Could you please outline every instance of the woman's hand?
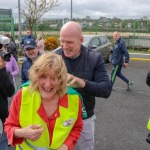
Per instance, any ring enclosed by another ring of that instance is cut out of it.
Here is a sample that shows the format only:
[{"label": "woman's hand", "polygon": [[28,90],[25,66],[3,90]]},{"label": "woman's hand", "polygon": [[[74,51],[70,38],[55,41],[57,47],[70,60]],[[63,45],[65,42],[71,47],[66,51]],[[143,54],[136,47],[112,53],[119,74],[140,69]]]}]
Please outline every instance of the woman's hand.
[{"label": "woman's hand", "polygon": [[64,144],[59,148],[56,150],[68,150],[68,149],[67,145]]},{"label": "woman's hand", "polygon": [[0,69],[4,68],[6,64],[5,62],[1,57],[0,55]]},{"label": "woman's hand", "polygon": [[14,134],[16,137],[20,138],[24,138],[28,139],[32,141],[34,141],[38,139],[39,139],[42,134],[42,132],[46,129],[41,127],[43,125],[39,124],[35,124],[37,125],[31,125],[24,128],[15,129]]}]

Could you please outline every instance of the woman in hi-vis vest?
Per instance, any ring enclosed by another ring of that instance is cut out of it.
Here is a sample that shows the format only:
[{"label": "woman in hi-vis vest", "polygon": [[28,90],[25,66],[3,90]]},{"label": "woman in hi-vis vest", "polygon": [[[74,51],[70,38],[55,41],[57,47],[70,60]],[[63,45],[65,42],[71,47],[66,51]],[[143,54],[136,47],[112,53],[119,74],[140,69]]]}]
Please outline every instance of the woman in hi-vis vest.
[{"label": "woman in hi-vis vest", "polygon": [[52,52],[48,52],[41,55],[34,63],[29,71],[29,76],[30,82],[29,86],[24,87],[17,92],[14,97],[11,105],[9,115],[5,123],[5,131],[7,135],[9,142],[12,146],[16,146],[16,150],[31,150],[35,149],[55,150],[74,150],[74,146],[79,138],[83,126],[82,117],[82,105],[79,97],[76,92],[70,92],[67,89],[67,71],[64,62],[60,56]]}]

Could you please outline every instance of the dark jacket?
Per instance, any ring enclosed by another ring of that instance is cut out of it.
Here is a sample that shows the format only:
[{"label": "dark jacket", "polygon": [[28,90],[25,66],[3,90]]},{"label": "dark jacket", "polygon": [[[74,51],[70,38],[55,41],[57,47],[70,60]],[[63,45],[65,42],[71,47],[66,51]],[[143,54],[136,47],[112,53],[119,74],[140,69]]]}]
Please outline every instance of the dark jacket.
[{"label": "dark jacket", "polygon": [[17,61],[18,61],[17,50],[15,42],[11,41],[8,45],[7,47],[7,51],[11,53],[16,60]]},{"label": "dark jacket", "polygon": [[0,119],[2,119],[3,124],[8,115],[8,102],[7,97],[11,97],[14,94],[15,90],[13,83],[12,83],[8,73],[6,71],[6,67],[5,67],[1,69],[0,70]]},{"label": "dark jacket", "polygon": [[[25,59],[22,64],[21,73],[21,80],[22,84],[28,81],[29,79],[28,75],[28,71],[32,65],[33,63],[31,59],[26,56]],[[38,51],[38,56],[40,56],[41,55]]]},{"label": "dark jacket", "polygon": [[147,75],[146,82],[147,85],[150,86],[150,70]]},{"label": "dark jacket", "polygon": [[28,71],[32,65],[33,64],[32,60],[27,57],[26,57],[23,63],[22,62],[21,75],[21,80],[22,84],[28,81],[29,77],[28,76]]},{"label": "dark jacket", "polygon": [[22,40],[20,44],[22,45],[20,46],[24,46],[24,41],[28,39],[34,39],[34,40],[36,39],[32,36],[25,35],[25,36]]},{"label": "dark jacket", "polygon": [[81,52],[80,54],[77,58],[73,59],[72,59],[65,57],[63,52],[61,48],[56,49],[54,52],[58,54],[62,55],[63,58],[67,67],[67,72],[82,79],[85,79],[86,81],[86,86],[83,88],[75,88],[75,90],[76,90],[82,95],[85,106],[87,112],[88,118],[92,116],[93,116],[94,112],[95,102],[95,97],[100,97],[107,98],[110,96],[111,92],[111,83],[106,71],[105,66],[103,59],[100,54],[100,53],[89,49],[83,46],[81,46]]},{"label": "dark jacket", "polygon": [[[124,62],[127,63],[129,62],[129,54],[127,48],[125,44],[125,42],[121,37],[116,43],[115,41],[112,57],[112,64],[115,65],[123,65]],[[125,57],[125,61],[124,59]]]}]

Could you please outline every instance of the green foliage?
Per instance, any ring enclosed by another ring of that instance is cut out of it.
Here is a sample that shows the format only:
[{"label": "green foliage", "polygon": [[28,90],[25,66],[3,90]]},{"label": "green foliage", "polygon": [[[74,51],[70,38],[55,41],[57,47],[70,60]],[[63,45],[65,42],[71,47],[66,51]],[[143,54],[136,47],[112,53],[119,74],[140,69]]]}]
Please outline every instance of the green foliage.
[{"label": "green foliage", "polygon": [[136,49],[132,50],[134,49],[128,49],[128,52],[131,53],[137,53],[150,54],[150,49],[146,51],[147,50]]},{"label": "green foliage", "polygon": [[150,49],[148,49],[147,53],[150,54]]}]

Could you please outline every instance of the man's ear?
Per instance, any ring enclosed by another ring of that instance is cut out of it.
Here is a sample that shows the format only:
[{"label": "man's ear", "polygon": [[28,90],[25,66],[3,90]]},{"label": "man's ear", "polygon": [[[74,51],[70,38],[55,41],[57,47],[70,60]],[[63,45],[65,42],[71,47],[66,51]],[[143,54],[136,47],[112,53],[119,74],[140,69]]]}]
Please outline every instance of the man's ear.
[{"label": "man's ear", "polygon": [[84,38],[83,34],[80,39],[81,43],[83,43],[84,39]]}]

